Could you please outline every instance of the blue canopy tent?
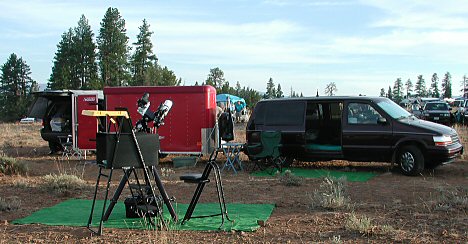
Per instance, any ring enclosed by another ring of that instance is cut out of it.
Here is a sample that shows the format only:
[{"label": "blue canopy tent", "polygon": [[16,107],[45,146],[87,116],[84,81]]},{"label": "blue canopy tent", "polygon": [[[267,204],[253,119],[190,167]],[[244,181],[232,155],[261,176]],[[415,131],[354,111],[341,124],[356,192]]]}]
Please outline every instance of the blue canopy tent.
[{"label": "blue canopy tent", "polygon": [[226,103],[229,97],[230,102],[232,103],[236,103],[238,101],[242,101],[240,102],[244,104],[244,107],[246,103],[244,99],[236,96],[235,95],[225,94],[218,94],[216,97],[216,101],[217,103],[220,102]]}]

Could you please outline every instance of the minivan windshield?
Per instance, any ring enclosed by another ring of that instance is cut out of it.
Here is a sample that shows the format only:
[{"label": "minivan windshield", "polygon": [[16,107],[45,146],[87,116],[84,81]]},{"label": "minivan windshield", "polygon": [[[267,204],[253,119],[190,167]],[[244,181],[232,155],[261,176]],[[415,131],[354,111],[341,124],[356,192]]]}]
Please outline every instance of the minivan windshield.
[{"label": "minivan windshield", "polygon": [[388,99],[384,99],[377,102],[377,105],[382,109],[389,115],[393,118],[395,119],[399,119],[406,118],[411,116],[413,115],[406,110],[392,101]]}]

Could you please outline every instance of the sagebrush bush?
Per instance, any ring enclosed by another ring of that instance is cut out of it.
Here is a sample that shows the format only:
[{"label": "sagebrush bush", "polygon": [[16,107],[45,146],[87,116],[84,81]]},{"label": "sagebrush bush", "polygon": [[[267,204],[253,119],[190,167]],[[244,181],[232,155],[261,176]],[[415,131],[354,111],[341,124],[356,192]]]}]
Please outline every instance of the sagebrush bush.
[{"label": "sagebrush bush", "polygon": [[364,216],[358,217],[354,212],[350,214],[350,215],[346,221],[345,226],[346,230],[356,231],[362,234],[368,235],[375,234],[387,235],[388,234],[395,234],[396,230],[390,225],[376,225],[372,224],[372,221],[370,217]]},{"label": "sagebrush bush", "polygon": [[21,205],[21,201],[16,197],[8,198],[4,198],[0,197],[0,211],[13,211],[19,209]]},{"label": "sagebrush bush", "polygon": [[339,178],[329,177],[325,177],[321,183],[318,190],[317,188],[310,196],[311,201],[310,206],[312,208],[322,207],[323,208],[332,210],[347,207],[349,207],[350,200],[347,195],[346,188],[346,184],[347,180],[343,177]]},{"label": "sagebrush bush", "polygon": [[3,155],[1,155],[0,158],[0,173],[7,175],[23,175],[27,173],[28,169],[28,168],[25,162],[17,160],[14,158]]},{"label": "sagebrush bush", "polygon": [[300,186],[303,184],[304,180],[304,178],[303,177],[294,175],[291,171],[292,170],[286,170],[282,176],[278,171],[277,176],[278,177],[280,182],[285,185],[288,186]]},{"label": "sagebrush bush", "polygon": [[55,192],[61,194],[67,195],[77,190],[87,189],[90,188],[84,180],[75,175],[63,174],[55,175],[57,174],[50,174],[42,177],[45,184],[43,186],[47,189]]},{"label": "sagebrush bush", "polygon": [[358,231],[359,233],[366,234],[370,234],[371,231],[373,226],[371,224],[371,220],[370,218],[365,216],[359,217],[356,214],[352,213],[346,221],[345,226],[346,230]]},{"label": "sagebrush bush", "polygon": [[456,210],[460,210],[464,211],[468,210],[468,188],[458,187],[440,187],[436,190],[438,191],[436,195],[439,196],[433,201],[432,208],[435,210],[443,211]]}]

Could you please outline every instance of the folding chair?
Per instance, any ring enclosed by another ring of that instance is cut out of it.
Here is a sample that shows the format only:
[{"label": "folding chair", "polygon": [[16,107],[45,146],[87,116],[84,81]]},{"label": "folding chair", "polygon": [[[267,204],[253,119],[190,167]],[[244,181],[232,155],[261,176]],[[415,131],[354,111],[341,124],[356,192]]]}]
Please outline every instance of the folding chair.
[{"label": "folding chair", "polygon": [[[203,218],[208,217],[221,216],[222,222],[219,229],[224,225],[225,219],[231,221],[228,215],[226,206],[225,201],[224,193],[219,166],[217,165],[215,160],[218,154],[218,150],[216,150],[211,153],[210,158],[203,172],[204,173],[193,173],[185,175],[180,176],[180,179],[187,183],[192,183],[197,184],[197,187],[184,217],[182,224],[191,219],[192,218]],[[220,212],[215,214],[198,216],[192,216],[194,211],[205,185],[211,181],[209,177],[211,172],[214,172],[214,177],[220,209]]]},{"label": "folding chair", "polygon": [[262,131],[260,135],[261,143],[249,145],[245,148],[251,160],[255,161],[256,165],[260,170],[264,170],[268,168],[268,167],[272,167],[273,169],[271,173],[274,173],[275,169],[279,170],[281,172],[285,161],[285,157],[281,156],[280,148],[281,148],[281,131]]},{"label": "folding chair", "polygon": [[67,135],[69,136],[58,136],[59,141],[62,147],[62,159],[64,159],[66,157],[68,159],[72,156],[77,157],[75,158],[81,159],[82,153],[81,155],[81,151],[77,148],[74,148],[73,146],[72,135]]}]

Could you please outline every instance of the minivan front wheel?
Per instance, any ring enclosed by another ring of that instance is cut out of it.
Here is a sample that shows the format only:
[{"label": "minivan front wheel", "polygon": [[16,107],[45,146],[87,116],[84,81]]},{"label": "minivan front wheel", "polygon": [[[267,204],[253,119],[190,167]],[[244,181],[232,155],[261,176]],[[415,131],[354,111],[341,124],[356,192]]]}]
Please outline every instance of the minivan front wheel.
[{"label": "minivan front wheel", "polygon": [[405,146],[399,151],[398,160],[402,173],[406,175],[413,176],[420,174],[424,168],[424,157],[421,151],[418,147],[411,145],[407,146]]}]

